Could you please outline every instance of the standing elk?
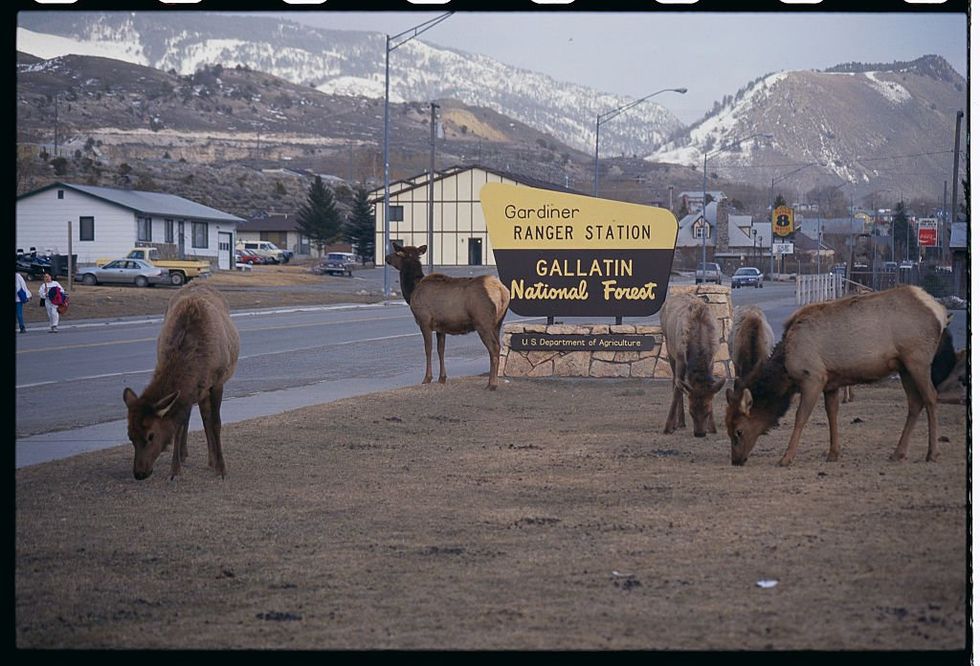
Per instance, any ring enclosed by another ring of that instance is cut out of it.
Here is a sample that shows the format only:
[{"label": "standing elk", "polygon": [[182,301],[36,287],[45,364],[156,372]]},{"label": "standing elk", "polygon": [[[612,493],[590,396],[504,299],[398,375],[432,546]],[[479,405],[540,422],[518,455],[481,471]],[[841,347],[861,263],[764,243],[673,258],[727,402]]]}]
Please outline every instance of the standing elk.
[{"label": "standing elk", "polygon": [[670,434],[677,428],[685,428],[684,405],[684,394],[688,397],[695,437],[704,437],[706,432],[717,433],[712,407],[713,396],[724,386],[725,378],[715,378],[713,374],[713,360],[719,347],[719,337],[715,320],[705,300],[689,294],[676,294],[668,298],[661,310],[660,319],[669,363],[673,374],[674,392],[663,434]]},{"label": "standing elk", "polygon": [[223,478],[225,471],[220,439],[220,410],[224,385],[234,373],[239,355],[239,334],[231,319],[226,300],[212,287],[195,281],[181,288],[169,302],[157,344],[157,364],[150,382],[139,397],[130,387],[124,390],[123,398],[128,410],[128,435],[135,449],[133,476],[139,480],[148,478],[159,455],[173,443],[171,478],[176,477],[187,456],[186,444],[188,424],[193,404],[199,405],[208,447],[208,466]]},{"label": "standing elk", "polygon": [[436,273],[424,276],[419,258],[426,253],[427,246],[411,247],[392,242],[393,252],[386,256],[385,261],[399,271],[401,291],[410,308],[423,336],[426,360],[426,369],[422,384],[432,382],[432,332],[436,333],[440,368],[439,383],[445,383],[447,377],[444,358],[446,334],[457,335],[477,331],[489,354],[490,366],[488,389],[496,390],[500,355],[500,330],[510,302],[510,292],[496,276],[486,275],[471,278],[451,277]]},{"label": "standing elk", "polygon": [[771,353],[775,342],[773,331],[762,309],[755,305],[742,305],[735,309],[729,341],[729,349],[736,378],[745,377],[759,364],[765,362]]},{"label": "standing elk", "polygon": [[731,441],[731,464],[743,465],[759,437],[769,431],[787,411],[793,394],[801,393],[790,443],[778,464],[786,467],[794,459],[803,429],[822,392],[830,428],[830,447],[826,461],[836,461],[840,453],[837,424],[840,388],[851,384],[874,382],[898,371],[907,397],[909,412],[892,460],[906,459],[909,436],[924,405],[927,410],[929,439],[927,461],[934,461],[938,457],[935,385],[950,375],[956,360],[949,331],[946,309],[918,286],[901,286],[882,292],[858,295],[802,307],[788,319],[782,338],[767,361],[727,391],[726,427]]}]

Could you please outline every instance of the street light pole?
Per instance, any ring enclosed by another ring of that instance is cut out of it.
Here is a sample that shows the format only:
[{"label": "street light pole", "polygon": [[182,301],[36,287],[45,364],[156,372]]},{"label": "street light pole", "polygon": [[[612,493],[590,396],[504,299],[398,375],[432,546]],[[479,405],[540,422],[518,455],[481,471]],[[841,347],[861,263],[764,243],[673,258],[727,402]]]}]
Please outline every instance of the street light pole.
[{"label": "street light pole", "polygon": [[599,165],[598,167],[599,145],[599,129],[601,125],[622,113],[659,94],[665,92],[676,92],[680,94],[685,94],[688,88],[669,88],[657,91],[615,109],[602,113],[597,114],[596,119],[595,142],[594,171],[594,177],[593,196],[597,197],[598,179]]},{"label": "street light pole", "polygon": [[430,157],[430,166],[428,184],[428,267],[430,275],[433,271],[434,265],[434,180],[435,158],[436,124],[436,110],[441,107],[437,104],[431,101],[430,138],[431,142]]},{"label": "street light pole", "polygon": [[[394,36],[386,35],[385,56],[385,88],[384,111],[383,148],[384,176],[384,194],[383,213],[384,243],[382,251],[382,257],[388,252],[390,241],[390,174],[389,151],[389,100],[390,78],[390,53],[397,48],[451,16],[453,12],[445,12],[439,16],[422,23]],[[383,266],[384,300],[386,303],[391,294],[388,265],[384,261]]]}]

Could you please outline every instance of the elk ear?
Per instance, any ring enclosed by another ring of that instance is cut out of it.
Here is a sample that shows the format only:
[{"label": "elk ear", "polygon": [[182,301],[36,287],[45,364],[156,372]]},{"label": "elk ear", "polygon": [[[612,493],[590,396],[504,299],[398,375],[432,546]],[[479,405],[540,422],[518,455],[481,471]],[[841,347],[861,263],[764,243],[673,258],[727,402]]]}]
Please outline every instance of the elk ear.
[{"label": "elk ear", "polygon": [[402,253],[403,249],[403,248],[402,244],[396,241],[391,241],[391,246],[395,253]]},{"label": "elk ear", "polygon": [[427,249],[427,245],[422,245],[417,248],[419,256],[421,256],[425,254]]},{"label": "elk ear", "polygon": [[744,388],[740,397],[739,408],[742,413],[747,416],[749,416],[753,401],[751,393],[748,388]]},{"label": "elk ear", "polygon": [[722,377],[717,380],[711,387],[711,393],[713,394],[719,392],[724,386],[727,378]]},{"label": "elk ear", "polygon": [[179,391],[176,391],[171,394],[163,398],[153,405],[158,417],[163,418],[176,402],[179,396]]},{"label": "elk ear", "polygon": [[138,397],[133,390],[127,387],[124,391],[123,396],[124,402],[126,406],[130,408],[134,406],[138,401]]}]

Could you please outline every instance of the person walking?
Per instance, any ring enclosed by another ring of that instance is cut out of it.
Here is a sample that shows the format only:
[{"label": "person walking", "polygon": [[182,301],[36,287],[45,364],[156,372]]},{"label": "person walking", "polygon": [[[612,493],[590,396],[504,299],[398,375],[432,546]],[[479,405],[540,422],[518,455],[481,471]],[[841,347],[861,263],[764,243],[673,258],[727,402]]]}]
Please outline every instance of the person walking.
[{"label": "person walking", "polygon": [[61,285],[55,280],[49,272],[43,273],[43,281],[39,288],[39,296],[41,303],[46,309],[50,326],[49,333],[57,333],[60,316],[57,306],[52,302],[52,298],[55,294],[55,290],[63,292]]},{"label": "person walking", "polygon": [[19,327],[19,332],[23,334],[26,330],[23,315],[23,306],[31,299],[31,293],[27,286],[26,281],[20,273],[15,271],[15,305],[16,317]]}]

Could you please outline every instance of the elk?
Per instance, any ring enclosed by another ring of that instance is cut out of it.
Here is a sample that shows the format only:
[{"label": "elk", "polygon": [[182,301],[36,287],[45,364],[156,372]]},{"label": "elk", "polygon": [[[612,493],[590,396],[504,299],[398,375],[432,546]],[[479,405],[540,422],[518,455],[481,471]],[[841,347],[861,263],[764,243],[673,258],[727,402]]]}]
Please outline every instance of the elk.
[{"label": "elk", "polygon": [[422,333],[426,359],[426,369],[422,383],[427,384],[432,382],[432,332],[436,333],[440,367],[439,382],[444,384],[447,377],[444,358],[446,336],[477,331],[490,356],[489,390],[496,390],[500,353],[500,330],[510,302],[510,292],[496,276],[486,275],[469,278],[448,276],[436,273],[424,276],[419,258],[426,253],[427,246],[411,247],[392,242],[393,252],[386,256],[385,261],[399,271],[401,291]]},{"label": "elk", "polygon": [[794,460],[805,424],[822,392],[830,431],[829,463],[838,460],[840,453],[837,424],[840,388],[852,384],[874,382],[898,371],[908,402],[907,418],[892,460],[905,460],[910,433],[924,405],[927,411],[929,444],[926,460],[938,459],[935,385],[950,375],[956,360],[949,332],[947,310],[918,286],[901,286],[881,292],[855,295],[833,301],[808,305],[795,312],[786,323],[783,336],[768,359],[727,391],[726,425],[731,444],[731,464],[743,465],[759,437],[769,431],[787,411],[794,393],[801,394],[792,435],[779,464],[786,467]]},{"label": "elk", "polygon": [[157,343],[157,364],[150,382],[139,397],[130,387],[124,390],[123,398],[128,410],[128,436],[135,449],[133,475],[138,481],[148,478],[159,455],[174,443],[170,479],[176,478],[187,455],[186,443],[188,423],[193,405],[197,403],[202,418],[208,449],[208,466],[224,479],[225,469],[220,440],[220,411],[224,385],[234,373],[239,355],[239,334],[230,317],[227,302],[214,288],[196,281],[181,288],[169,302]]},{"label": "elk", "polygon": [[688,397],[695,437],[704,437],[706,432],[717,433],[712,407],[713,396],[724,386],[725,378],[715,378],[712,371],[714,358],[720,342],[715,321],[705,300],[689,294],[674,294],[665,302],[660,315],[664,342],[674,379],[674,393],[663,434],[670,434],[677,428],[685,428],[684,405],[684,394]]},{"label": "elk", "polygon": [[966,404],[966,388],[969,382],[968,349],[963,349],[955,353],[955,362],[952,369],[944,379],[936,376],[943,375],[944,369],[933,366],[933,382],[936,387],[938,398],[938,402],[946,404]]},{"label": "elk", "polygon": [[743,305],[736,308],[734,314],[732,328],[729,339],[729,350],[731,355],[735,377],[744,377],[757,365],[764,362],[769,356],[774,345],[774,333],[762,309],[755,305]]}]

